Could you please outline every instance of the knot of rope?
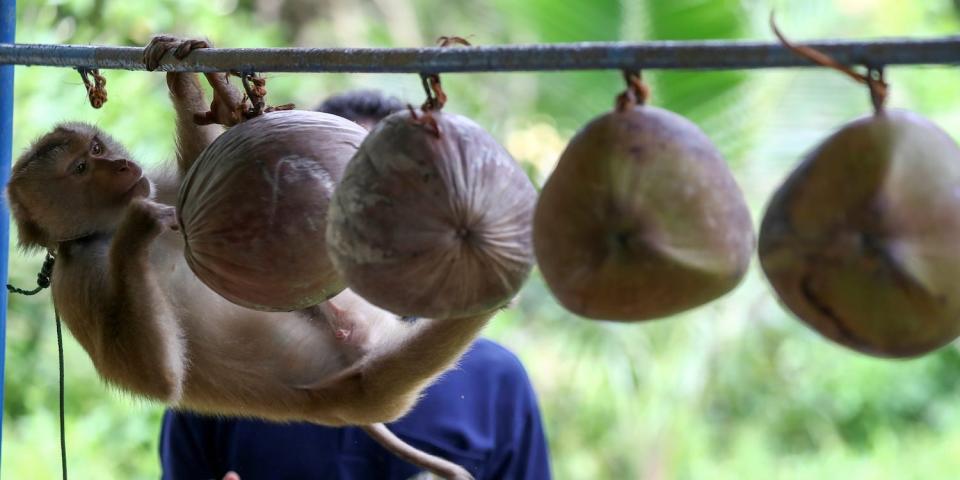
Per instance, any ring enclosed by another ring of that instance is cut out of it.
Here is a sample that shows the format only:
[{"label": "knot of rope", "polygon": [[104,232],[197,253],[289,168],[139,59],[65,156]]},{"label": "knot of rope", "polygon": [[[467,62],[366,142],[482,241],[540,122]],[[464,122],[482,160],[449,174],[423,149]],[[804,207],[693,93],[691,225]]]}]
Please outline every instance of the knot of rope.
[{"label": "knot of rope", "polygon": [[249,100],[251,104],[250,108],[245,110],[243,113],[245,119],[251,119],[266,113],[283,110],[291,110],[295,108],[294,104],[290,103],[276,106],[266,106],[265,99],[267,94],[266,83],[266,79],[254,72],[246,72],[248,73],[236,74],[240,77],[245,93],[245,97],[244,101]]},{"label": "knot of rope", "polygon": [[420,108],[423,112],[434,111],[438,111],[443,108],[447,100],[447,96],[443,90],[440,79],[439,74],[421,74],[422,84],[427,98]]},{"label": "knot of rope", "polygon": [[10,284],[7,284],[7,290],[12,293],[27,295],[35,295],[44,289],[50,287],[52,272],[55,260],[55,256],[50,252],[48,252],[37,278],[37,287],[32,290],[26,290],[18,288]]},{"label": "knot of rope", "polygon": [[798,55],[807,59],[816,64],[841,72],[859,83],[867,85],[870,91],[872,104],[876,113],[882,112],[890,88],[885,80],[882,66],[869,66],[866,74],[858,72],[848,65],[842,64],[832,57],[814,48],[802,45],[795,45],[786,38],[777,27],[773,13],[771,13],[769,23],[774,34],[784,47]]},{"label": "knot of rope", "polygon": [[641,74],[639,70],[624,69],[623,75],[626,85],[626,89],[616,97],[616,110],[619,112],[624,112],[629,110],[638,105],[645,105],[649,97],[649,88],[642,80]]},{"label": "knot of rope", "polygon": [[92,69],[84,67],[77,67],[77,70],[80,74],[87,91],[88,98],[92,107],[99,110],[107,100],[107,92],[105,88],[106,82],[105,77],[100,74],[98,69]]},{"label": "knot of rope", "polygon": [[[423,88],[425,93],[426,99],[420,108],[423,115],[418,115],[413,106],[408,104],[408,108],[414,121],[423,126],[438,138],[440,137],[440,132],[439,127],[436,121],[432,116],[432,112],[438,112],[443,108],[447,100],[447,96],[442,87],[439,74],[435,73],[427,73],[425,72],[420,74]],[[470,42],[462,37],[456,36],[442,36],[438,38],[437,44],[442,48],[452,47],[457,45],[466,46],[471,46]]]}]

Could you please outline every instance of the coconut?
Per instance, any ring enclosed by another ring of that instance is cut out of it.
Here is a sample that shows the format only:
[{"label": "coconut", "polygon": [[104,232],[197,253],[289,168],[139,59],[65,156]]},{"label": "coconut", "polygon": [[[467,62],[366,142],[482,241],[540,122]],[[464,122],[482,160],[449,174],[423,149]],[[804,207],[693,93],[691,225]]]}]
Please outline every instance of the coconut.
[{"label": "coconut", "polygon": [[960,258],[956,253],[960,235],[960,148],[950,136],[924,117],[906,110],[884,110],[848,123],[810,152],[773,196],[761,224],[759,247],[760,264],[783,304],[809,326],[833,341],[867,354],[894,357],[916,356],[945,345],[960,334]]},{"label": "coconut", "polygon": [[251,119],[226,131],[204,150],[188,172],[180,190],[177,207],[187,263],[205,284],[228,300],[245,307],[268,311],[292,311],[322,302],[345,288],[327,254],[325,234],[329,202],[349,160],[366,136],[367,131],[353,122],[330,114],[302,111],[276,111]]},{"label": "coconut", "polygon": [[577,314],[596,319],[631,321],[662,317],[704,304],[735,288],[745,274],[755,243],[751,219],[742,194],[719,152],[701,130],[683,117],[656,107],[634,106],[599,116],[584,127],[570,142],[541,192],[534,219],[534,246],[539,267],[549,288],[564,307]]},{"label": "coconut", "polygon": [[536,194],[528,177],[504,148],[476,123],[460,115],[435,111],[428,114],[402,111],[385,118],[368,136],[348,166],[331,205],[326,239],[333,263],[351,289],[375,305],[401,315],[449,318],[480,314],[506,305],[519,290],[532,268],[531,221]]}]

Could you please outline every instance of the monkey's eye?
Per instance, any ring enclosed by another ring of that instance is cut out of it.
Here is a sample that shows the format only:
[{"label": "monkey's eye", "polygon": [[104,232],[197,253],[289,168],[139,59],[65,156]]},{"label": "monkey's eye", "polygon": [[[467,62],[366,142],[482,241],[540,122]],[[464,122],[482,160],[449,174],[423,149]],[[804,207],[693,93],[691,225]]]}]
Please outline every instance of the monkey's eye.
[{"label": "monkey's eye", "polygon": [[90,153],[93,155],[99,155],[103,153],[103,146],[98,140],[94,139],[91,143],[90,148]]},{"label": "monkey's eye", "polygon": [[82,161],[78,162],[74,168],[74,173],[78,175],[81,175],[85,173],[87,169],[87,163]]}]

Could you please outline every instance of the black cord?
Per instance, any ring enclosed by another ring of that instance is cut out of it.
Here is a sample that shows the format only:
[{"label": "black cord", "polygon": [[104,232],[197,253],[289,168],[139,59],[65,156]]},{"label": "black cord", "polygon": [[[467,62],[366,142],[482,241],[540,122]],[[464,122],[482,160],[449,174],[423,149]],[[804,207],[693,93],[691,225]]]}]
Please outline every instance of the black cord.
[{"label": "black cord", "polygon": [[56,325],[56,332],[58,349],[59,365],[59,418],[62,479],[67,480],[67,464],[65,430],[65,391],[64,356],[61,321],[59,314],[54,306]]},{"label": "black cord", "polygon": [[[67,480],[67,468],[65,426],[65,396],[64,357],[61,320],[57,309],[54,304],[56,332],[58,351],[59,381],[59,418],[62,479]],[[32,290],[24,290],[7,284],[8,292],[26,295],[34,295],[50,286],[55,257],[52,253],[48,252],[37,278],[37,287]]]},{"label": "black cord", "polygon": [[6,285],[8,292],[26,295],[34,295],[46,288],[50,286],[53,267],[55,261],[55,257],[52,253],[48,252],[37,278],[37,287],[32,290],[24,290],[16,287],[10,284]]}]

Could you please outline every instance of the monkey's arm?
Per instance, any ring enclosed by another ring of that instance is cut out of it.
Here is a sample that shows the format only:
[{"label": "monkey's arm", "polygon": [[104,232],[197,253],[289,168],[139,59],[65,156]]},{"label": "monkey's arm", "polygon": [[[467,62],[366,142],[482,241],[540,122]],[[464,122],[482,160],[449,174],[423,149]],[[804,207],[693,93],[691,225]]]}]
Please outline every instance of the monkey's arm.
[{"label": "monkey's arm", "polygon": [[345,424],[361,424],[391,421],[405,413],[416,400],[415,394],[453,364],[463,354],[495,312],[466,318],[440,320],[430,319],[420,319],[417,326],[403,338],[384,348],[375,350],[358,364],[342,374],[313,389],[317,401],[312,405],[319,410],[332,409]]},{"label": "monkey's arm", "polygon": [[176,112],[176,141],[178,170],[180,175],[184,175],[205,148],[223,132],[223,127],[214,124],[198,125],[195,121],[195,117],[203,115],[209,110],[202,87],[196,74],[192,73],[181,73],[169,72],[166,77],[171,99]]},{"label": "monkey's arm", "polygon": [[[222,132],[222,128],[216,125],[199,125],[195,120],[205,115],[208,110],[204,94],[196,73],[187,73],[168,72],[166,78],[170,96],[176,112],[176,133],[178,173],[181,177],[190,167],[202,151]],[[159,67],[161,61],[169,52],[177,59],[183,60],[194,50],[211,47],[210,42],[204,39],[185,39],[164,35],[157,35],[144,47],[143,60],[147,69],[151,71]]]},{"label": "monkey's arm", "polygon": [[162,292],[150,265],[149,248],[154,239],[173,221],[173,209],[145,200],[131,202],[109,248],[104,293],[99,299],[90,299],[100,302],[99,328],[94,340],[96,347],[92,356],[95,366],[107,380],[146,396],[170,403],[179,401],[185,376],[184,343],[174,309]]}]

